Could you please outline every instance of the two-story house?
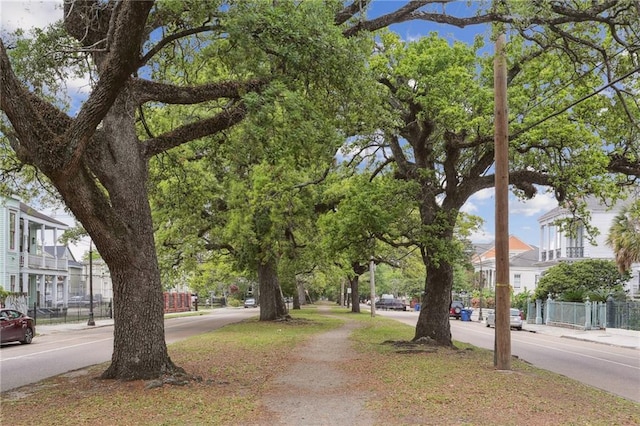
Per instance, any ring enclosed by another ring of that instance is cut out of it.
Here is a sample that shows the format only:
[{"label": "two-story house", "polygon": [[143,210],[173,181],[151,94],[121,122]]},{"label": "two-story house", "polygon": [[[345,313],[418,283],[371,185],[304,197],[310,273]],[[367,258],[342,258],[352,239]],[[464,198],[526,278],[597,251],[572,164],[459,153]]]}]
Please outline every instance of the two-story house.
[{"label": "two-story house", "polygon": [[[69,226],[39,212],[14,197],[0,197],[0,285],[7,291],[21,294],[27,297],[29,306],[36,304],[43,307],[53,307],[66,305],[69,292],[69,259],[66,250],[58,250],[57,240]],[[50,252],[44,248],[47,241],[54,241],[54,247]]]},{"label": "two-story house", "polygon": [[[625,204],[632,202],[632,198],[609,207],[592,196],[585,200],[590,214],[589,224],[598,229],[599,233],[590,239],[584,226],[579,225],[574,233],[565,232],[559,224],[559,220],[570,217],[570,212],[558,207],[541,216],[538,220],[540,227],[540,242],[539,261],[541,266],[546,270],[559,262],[574,261],[589,259],[601,259],[614,260],[615,256],[611,248],[606,243],[610,228],[616,215]],[[632,277],[625,287],[629,296],[633,298],[640,297],[640,264],[634,264],[631,269]]]},{"label": "two-story house", "polygon": [[[589,224],[599,230],[599,234],[592,239],[587,238],[585,226],[579,226],[575,233],[571,234],[563,230],[558,221],[571,215],[568,211],[558,207],[537,218],[540,228],[540,248],[526,244],[514,236],[509,236],[509,276],[514,295],[526,290],[534,291],[539,279],[546,270],[560,262],[575,261],[590,259],[604,259],[611,260],[615,258],[613,250],[605,243],[613,221],[623,205],[631,201],[623,201],[613,206],[607,206],[594,198],[589,198],[586,203],[591,216]],[[495,273],[496,267],[495,250],[493,244],[477,244],[472,259],[474,270],[482,276],[483,288],[495,289]],[[640,298],[640,264],[633,264],[632,269],[632,277],[626,286],[629,297]]]}]

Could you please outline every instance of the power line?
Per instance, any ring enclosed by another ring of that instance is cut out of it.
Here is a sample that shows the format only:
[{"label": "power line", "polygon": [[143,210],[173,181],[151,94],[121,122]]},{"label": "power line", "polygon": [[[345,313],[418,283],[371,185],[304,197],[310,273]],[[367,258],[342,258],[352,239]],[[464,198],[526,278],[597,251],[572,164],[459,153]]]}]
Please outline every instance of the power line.
[{"label": "power line", "polygon": [[541,119],[529,126],[514,133],[513,136],[516,136],[525,132],[535,127],[552,118],[556,117],[561,114],[565,112],[569,109],[586,100],[598,94],[607,88],[627,78],[633,74],[640,71],[640,67],[637,67],[615,80],[603,86],[599,89],[589,94],[582,97],[563,108]]}]

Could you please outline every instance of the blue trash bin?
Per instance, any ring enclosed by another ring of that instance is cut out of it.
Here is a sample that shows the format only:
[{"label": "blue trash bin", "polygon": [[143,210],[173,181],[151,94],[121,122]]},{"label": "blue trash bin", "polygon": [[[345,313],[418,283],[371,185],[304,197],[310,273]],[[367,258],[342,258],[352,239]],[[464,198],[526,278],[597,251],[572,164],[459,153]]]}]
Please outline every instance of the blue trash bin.
[{"label": "blue trash bin", "polygon": [[464,321],[471,321],[471,311],[467,309],[462,309],[461,312],[461,320]]},{"label": "blue trash bin", "polygon": [[416,303],[414,306],[415,311],[420,311],[421,305],[422,304]]}]

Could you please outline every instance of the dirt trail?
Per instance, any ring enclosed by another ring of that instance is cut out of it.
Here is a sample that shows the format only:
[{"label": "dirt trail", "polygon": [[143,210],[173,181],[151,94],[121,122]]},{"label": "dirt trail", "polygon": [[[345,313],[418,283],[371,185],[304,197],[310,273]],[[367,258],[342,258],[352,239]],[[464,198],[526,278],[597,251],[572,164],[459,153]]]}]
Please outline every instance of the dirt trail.
[{"label": "dirt trail", "polygon": [[272,414],[270,425],[373,425],[374,421],[370,413],[365,409],[365,405],[371,395],[351,376],[343,366],[359,355],[351,347],[349,336],[359,325],[354,321],[347,321],[342,327],[316,336],[306,344],[296,350],[294,354],[298,360],[269,384],[263,400],[264,405]]}]

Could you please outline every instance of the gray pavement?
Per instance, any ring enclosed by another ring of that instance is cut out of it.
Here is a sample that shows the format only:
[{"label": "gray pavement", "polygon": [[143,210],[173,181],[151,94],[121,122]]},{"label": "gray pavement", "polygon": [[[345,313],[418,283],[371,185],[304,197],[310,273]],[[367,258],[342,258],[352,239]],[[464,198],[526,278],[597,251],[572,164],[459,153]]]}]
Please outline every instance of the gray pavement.
[{"label": "gray pavement", "polygon": [[[585,330],[575,329],[553,326],[530,324],[524,323],[523,330],[528,332],[553,335],[564,338],[594,342],[607,345],[616,346],[640,350],[640,331],[608,328],[609,329]],[[113,326],[113,319],[99,319],[95,321],[95,326],[89,326],[86,322],[66,323],[51,325],[36,325],[36,335],[44,335],[70,331],[87,329],[97,327]],[[471,316],[471,321],[478,322],[478,313],[476,309]]]},{"label": "gray pavement", "polygon": [[47,335],[59,333],[63,332],[74,331],[99,327],[113,326],[115,320],[111,319],[100,319],[95,321],[95,326],[89,326],[86,320],[82,322],[69,322],[50,325],[44,325],[36,324],[36,337],[39,335]]},{"label": "gray pavement", "polygon": [[640,350],[640,331],[610,328],[606,329],[584,330],[566,328],[562,327],[531,324],[524,323],[523,330],[536,333],[555,335],[563,338],[587,341],[603,344]]}]

